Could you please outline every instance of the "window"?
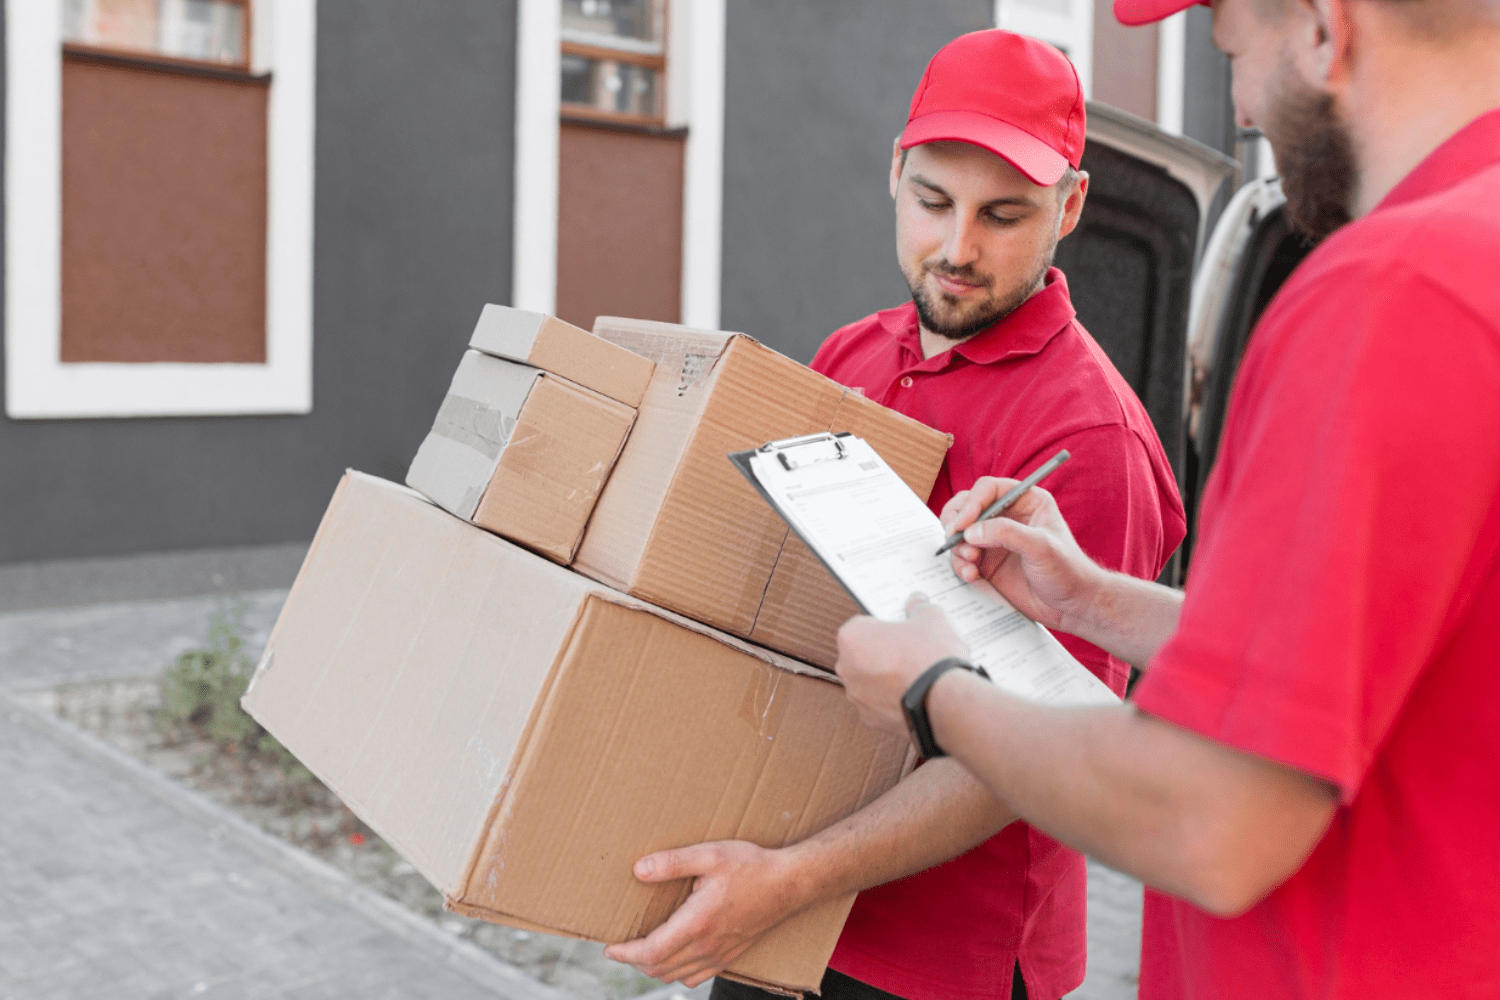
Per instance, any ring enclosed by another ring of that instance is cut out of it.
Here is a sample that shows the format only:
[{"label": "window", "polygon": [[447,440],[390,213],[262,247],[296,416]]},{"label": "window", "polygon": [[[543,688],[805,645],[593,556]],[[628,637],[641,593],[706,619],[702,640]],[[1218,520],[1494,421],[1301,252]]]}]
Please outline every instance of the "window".
[{"label": "window", "polygon": [[565,116],[658,125],[664,122],[665,28],[665,0],[563,0],[561,7],[561,103]]},{"label": "window", "polygon": [[249,66],[249,13],[245,0],[64,0],[64,42],[71,45],[243,67]]},{"label": "window", "polygon": [[29,0],[5,4],[6,166],[5,205],[5,414],[13,419],[186,416],[309,412],[312,401],[312,237],[316,0]]}]

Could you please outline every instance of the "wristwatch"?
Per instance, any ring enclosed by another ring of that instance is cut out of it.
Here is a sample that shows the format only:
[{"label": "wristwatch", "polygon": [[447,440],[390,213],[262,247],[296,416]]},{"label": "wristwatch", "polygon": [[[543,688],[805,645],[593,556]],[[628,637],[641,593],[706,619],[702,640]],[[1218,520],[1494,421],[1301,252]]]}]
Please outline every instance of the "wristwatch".
[{"label": "wristwatch", "polygon": [[926,700],[932,685],[946,672],[953,669],[963,669],[989,680],[989,675],[982,667],[976,666],[956,657],[949,657],[941,660],[931,666],[913,682],[902,698],[908,728],[923,757],[929,759],[943,757],[947,755],[936,743],[927,713]]}]

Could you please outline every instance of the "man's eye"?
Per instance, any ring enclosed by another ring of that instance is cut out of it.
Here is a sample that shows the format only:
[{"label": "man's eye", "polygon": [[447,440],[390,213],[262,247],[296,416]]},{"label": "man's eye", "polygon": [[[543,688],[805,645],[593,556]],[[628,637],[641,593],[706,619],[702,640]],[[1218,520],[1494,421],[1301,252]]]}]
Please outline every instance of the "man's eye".
[{"label": "man's eye", "polygon": [[926,210],[932,212],[940,211],[948,207],[947,202],[937,201],[931,201],[919,198],[919,204]]},{"label": "man's eye", "polygon": [[990,214],[987,217],[991,223],[1000,226],[1013,226],[1022,220],[1017,217],[1012,217]]}]

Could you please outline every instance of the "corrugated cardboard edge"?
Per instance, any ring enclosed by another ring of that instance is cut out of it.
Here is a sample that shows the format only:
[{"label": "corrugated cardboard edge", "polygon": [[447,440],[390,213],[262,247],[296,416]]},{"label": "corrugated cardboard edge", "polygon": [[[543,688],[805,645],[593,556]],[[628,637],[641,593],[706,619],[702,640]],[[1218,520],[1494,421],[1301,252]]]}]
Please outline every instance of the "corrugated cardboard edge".
[{"label": "corrugated cardboard edge", "polygon": [[[684,330],[690,333],[724,338],[707,372],[700,375],[697,384],[703,385],[695,426],[683,441],[682,450],[659,492],[654,495],[654,505],[657,510],[678,484],[681,467],[681,455],[686,453],[697,431],[696,423],[701,416],[722,368],[721,362],[735,339],[746,335],[716,331],[699,330],[662,322],[603,316],[599,316],[594,323],[593,335],[636,354],[633,347],[610,338],[610,332],[638,336],[667,335],[672,331]],[[597,581],[622,591],[629,591],[636,587],[643,554],[649,550],[659,525],[659,520],[653,517],[650,529],[635,547],[628,576],[618,574],[610,568],[592,563],[573,565],[575,570]],[[663,360],[639,354],[652,362],[657,373],[664,371]],[[594,516],[591,512],[590,524],[586,526],[579,547],[587,540]],[[616,469],[630,441],[629,437],[616,458]],[[637,424],[646,408],[644,396],[637,413]],[[678,396],[683,395],[683,389],[679,387]],[[601,489],[600,500],[605,495]],[[595,512],[600,507],[596,501]]]},{"label": "corrugated cardboard edge", "polygon": [[[577,637],[590,603],[595,600],[649,615],[698,633],[778,669],[842,687],[842,681],[826,672],[624,594],[599,586],[581,599],[564,640],[559,645],[512,756],[505,778],[481,829],[492,832],[501,826],[519,770],[527,762],[529,744],[550,710],[553,693],[559,681],[563,664],[570,660]],[[599,940],[572,930],[532,921],[504,911],[469,903],[464,900],[477,894],[480,863],[491,843],[488,834],[476,839],[458,893],[444,893],[444,908],[463,915],[525,930],[585,940]],[[785,996],[801,998],[803,992],[781,985],[726,971],[726,977]],[[915,750],[909,750],[901,772],[904,777],[915,763]],[[674,911],[691,889],[686,885],[671,907]],[[806,990],[817,994],[815,987]]]},{"label": "corrugated cardboard edge", "polygon": [[[704,399],[708,399],[722,372],[726,370],[735,351],[742,341],[761,349],[769,350],[746,334],[729,334],[723,349],[714,362],[708,375],[704,380]],[[663,493],[660,508],[679,486],[684,466],[684,458],[696,449],[700,435],[705,433],[707,405],[700,412],[688,437],[666,488]],[[741,630],[726,622],[710,623],[721,632],[747,639],[752,632],[777,562],[786,539],[786,529],[784,529],[781,545],[760,590],[754,614],[750,616],[749,624]],[[663,527],[663,518],[657,517],[653,521],[645,543],[640,550],[643,554],[652,550]],[[638,559],[628,589],[632,591],[640,587],[639,571],[644,560]],[[801,662],[789,657],[794,662]]]},{"label": "corrugated cardboard edge", "polygon": [[[531,544],[526,541],[502,535],[507,540],[564,566],[571,566],[587,532],[599,499],[612,476],[632,432],[639,414],[637,408],[553,372],[541,370],[538,381],[551,378],[566,389],[587,395],[630,411],[625,432],[611,458],[609,466],[597,489],[582,528],[574,538],[571,547],[567,550],[546,548]],[[478,515],[493,484],[494,472],[475,505],[474,516]],[[487,530],[492,530],[476,521],[476,525]],[[496,466],[497,472],[501,461],[497,457]]]}]

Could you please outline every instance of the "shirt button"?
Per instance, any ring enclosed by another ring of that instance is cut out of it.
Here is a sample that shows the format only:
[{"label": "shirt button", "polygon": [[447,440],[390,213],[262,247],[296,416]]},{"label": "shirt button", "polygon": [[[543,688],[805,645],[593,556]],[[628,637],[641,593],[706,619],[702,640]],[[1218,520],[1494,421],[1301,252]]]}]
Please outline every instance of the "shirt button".
[{"label": "shirt button", "polygon": [[911,376],[904,376],[900,381],[900,385],[904,388],[910,388],[915,383]]}]

